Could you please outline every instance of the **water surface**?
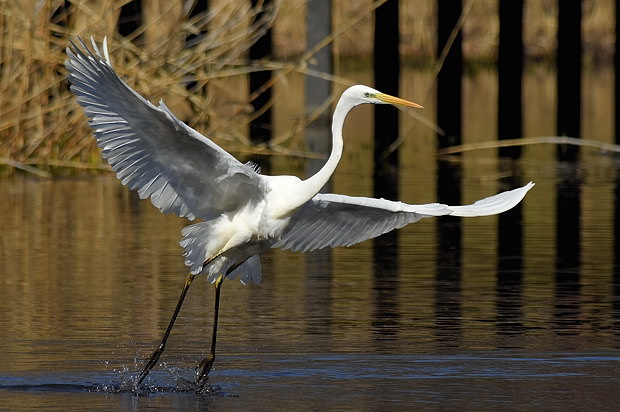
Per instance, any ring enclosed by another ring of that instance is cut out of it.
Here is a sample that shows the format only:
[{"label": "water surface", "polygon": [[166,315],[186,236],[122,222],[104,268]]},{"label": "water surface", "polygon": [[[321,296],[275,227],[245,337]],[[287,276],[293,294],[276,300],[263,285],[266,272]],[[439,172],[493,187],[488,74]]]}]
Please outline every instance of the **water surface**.
[{"label": "water surface", "polygon": [[[603,408],[613,405],[612,398],[620,387],[618,285],[613,252],[613,228],[586,223],[614,216],[613,204],[590,203],[583,198],[579,266],[558,269],[556,242],[541,242],[554,236],[556,225],[571,223],[554,221],[553,211],[531,193],[521,210],[527,224],[531,216],[541,216],[539,225],[523,225],[523,252],[519,271],[502,271],[498,256],[498,217],[461,221],[462,243],[457,261],[443,265],[437,238],[443,221],[423,221],[389,236],[348,248],[307,254],[273,251],[262,256],[264,283],[245,287],[234,281],[224,284],[217,360],[211,375],[212,395],[198,396],[192,392],[193,368],[209,348],[213,290],[202,278],[194,283],[163,358],[147,382],[152,392],[138,398],[131,393],[131,381],[158,341],[175,303],[186,273],[177,243],[184,220],[162,215],[147,202],[138,200],[109,175],[92,179],[40,180],[18,177],[0,182],[2,217],[0,297],[3,309],[0,325],[6,336],[0,342],[0,397],[8,409],[41,409],[178,408],[289,409],[297,407],[368,410],[410,407],[518,408],[522,404],[543,409],[571,404]],[[607,187],[605,172],[598,164],[580,165],[595,180],[581,191]],[[536,172],[538,182],[561,181],[547,169]]]}]

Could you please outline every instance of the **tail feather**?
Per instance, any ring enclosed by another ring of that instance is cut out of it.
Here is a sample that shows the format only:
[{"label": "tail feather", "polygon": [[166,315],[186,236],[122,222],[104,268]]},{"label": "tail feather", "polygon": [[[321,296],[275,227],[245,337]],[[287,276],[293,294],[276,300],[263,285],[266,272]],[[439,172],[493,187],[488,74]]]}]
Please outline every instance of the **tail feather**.
[{"label": "tail feather", "polygon": [[202,272],[204,263],[209,257],[208,252],[210,235],[213,230],[213,222],[201,222],[196,224],[193,224],[182,229],[183,238],[179,243],[184,249],[185,265],[189,266],[192,274],[198,274]]},{"label": "tail feather", "polygon": [[[218,256],[213,259],[214,249],[219,250],[219,248],[214,246],[210,242],[214,235],[214,221],[196,223],[186,227],[182,231],[183,238],[179,243],[184,249],[185,265],[190,267],[191,273],[195,275],[202,274],[206,274],[209,282],[214,283],[219,276],[226,273],[231,267],[244,258],[239,256],[228,256],[222,255]],[[247,284],[251,281],[257,284],[261,282],[262,278],[260,259],[258,254],[250,257],[231,272],[227,277],[231,279],[239,278],[242,284]],[[208,265],[204,263],[212,258]]]}]

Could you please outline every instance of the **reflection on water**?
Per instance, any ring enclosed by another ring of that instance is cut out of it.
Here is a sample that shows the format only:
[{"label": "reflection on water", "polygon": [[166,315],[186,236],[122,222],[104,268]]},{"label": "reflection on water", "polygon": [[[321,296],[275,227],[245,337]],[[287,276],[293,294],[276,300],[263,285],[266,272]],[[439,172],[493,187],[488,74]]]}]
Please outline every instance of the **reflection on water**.
[{"label": "reflection on water", "polygon": [[[460,161],[435,161],[434,142],[419,128],[403,145],[394,196],[411,203],[442,202],[465,203],[534,180],[537,184],[520,207],[500,216],[471,219],[428,219],[356,247],[299,254],[274,250],[263,255],[263,285],[245,287],[234,281],[223,285],[218,356],[210,379],[217,396],[201,397],[186,392],[197,362],[208,352],[213,290],[202,278],[193,285],[161,362],[147,382],[163,392],[136,398],[126,388],[160,339],[187,274],[177,241],[186,222],[174,216],[163,216],[147,202],[138,200],[111,176],[58,180],[37,180],[22,176],[0,181],[0,300],[2,304],[0,354],[0,398],[7,409],[116,409],[217,407],[260,410],[312,408],[371,410],[403,407],[493,409],[522,405],[547,409],[567,405],[608,408],[620,386],[618,347],[620,343],[620,273],[616,260],[620,175],[615,158],[589,151],[578,164],[556,164],[548,148],[526,148],[520,161],[499,160],[485,151],[465,154]],[[329,190],[354,195],[378,195],[371,165],[370,116],[361,107],[348,125],[353,144],[349,144]],[[317,165],[272,158],[270,172],[303,174]],[[404,131],[411,126],[406,118],[400,120]]]},{"label": "reflection on water", "polygon": [[[606,391],[620,384],[616,349],[620,342],[617,272],[615,266],[612,195],[604,194],[608,202],[594,201],[593,193],[616,190],[606,177],[610,165],[582,164],[579,171],[590,182],[580,190],[571,174],[549,168],[536,171],[535,180],[554,190],[561,214],[538,197],[538,185],[521,208],[504,215],[467,221],[449,218],[423,221],[388,236],[350,248],[322,251],[306,255],[275,251],[263,255],[264,284],[247,287],[228,281],[223,290],[219,357],[212,375],[213,386],[226,404],[240,398],[254,402],[259,393],[288,407],[290,390],[312,402],[308,387],[335,396],[325,407],[344,407],[352,403],[363,409],[390,399],[401,402],[424,398],[429,406],[474,399],[488,392],[487,407],[510,401],[510,394],[493,392],[492,388],[503,384],[515,394],[534,396],[541,405],[553,405],[555,392],[569,395],[584,385]],[[20,177],[0,182],[2,227],[0,298],[4,305],[0,326],[6,335],[0,342],[0,395],[9,402],[69,402],[77,407],[85,399],[109,408],[110,403],[180,405],[187,407],[205,401],[177,391],[186,390],[197,361],[207,352],[213,289],[204,281],[192,289],[162,361],[149,382],[176,399],[133,400],[128,393],[104,397],[84,391],[115,390],[130,381],[160,337],[183,282],[185,271],[177,242],[184,220],[159,214],[148,202],[137,200],[111,176],[88,179],[41,181]],[[553,234],[565,236],[578,246],[562,241],[544,242]],[[342,391],[355,394],[341,403]],[[541,217],[539,225],[530,224],[531,216]]]}]

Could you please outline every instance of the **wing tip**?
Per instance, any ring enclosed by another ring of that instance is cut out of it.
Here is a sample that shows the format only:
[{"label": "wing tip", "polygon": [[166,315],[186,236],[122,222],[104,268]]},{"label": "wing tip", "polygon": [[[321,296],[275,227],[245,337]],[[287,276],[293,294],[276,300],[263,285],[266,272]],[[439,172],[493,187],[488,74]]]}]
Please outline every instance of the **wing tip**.
[{"label": "wing tip", "polygon": [[505,212],[511,209],[521,202],[527,193],[536,184],[530,180],[526,185],[479,200],[470,205],[458,206],[449,206],[452,211],[451,216],[466,217],[475,217],[495,215]]}]

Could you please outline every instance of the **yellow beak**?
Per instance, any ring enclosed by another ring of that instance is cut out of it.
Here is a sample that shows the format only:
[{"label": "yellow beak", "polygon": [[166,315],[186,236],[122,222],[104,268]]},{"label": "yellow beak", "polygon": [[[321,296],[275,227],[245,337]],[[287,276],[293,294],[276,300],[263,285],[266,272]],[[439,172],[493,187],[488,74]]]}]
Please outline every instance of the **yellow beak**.
[{"label": "yellow beak", "polygon": [[376,97],[381,101],[395,105],[401,105],[418,108],[423,108],[423,106],[413,102],[386,94],[382,93],[378,93]]}]

